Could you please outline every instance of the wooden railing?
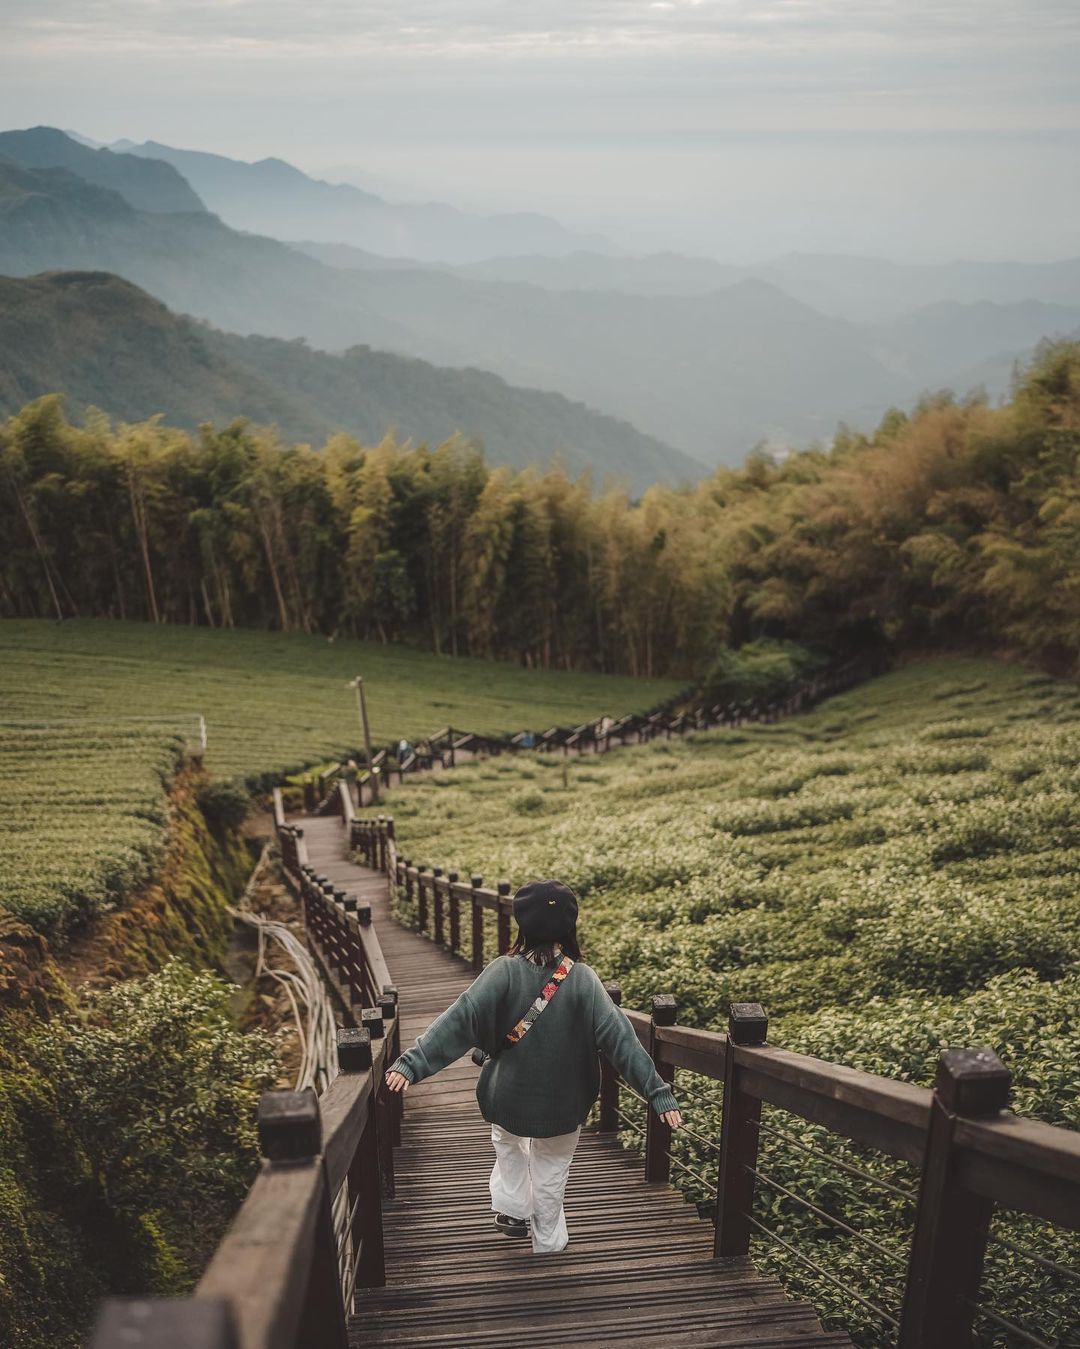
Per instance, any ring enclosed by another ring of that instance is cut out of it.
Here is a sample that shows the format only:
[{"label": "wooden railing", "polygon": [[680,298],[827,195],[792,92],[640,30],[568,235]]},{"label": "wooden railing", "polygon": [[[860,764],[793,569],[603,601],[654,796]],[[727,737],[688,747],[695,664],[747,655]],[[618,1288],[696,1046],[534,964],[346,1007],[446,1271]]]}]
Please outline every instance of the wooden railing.
[{"label": "wooden railing", "polygon": [[370,906],[336,887],[309,864],[302,828],[286,825],[279,795],[275,797],[275,820],[286,881],[301,905],[308,938],[347,1024],[337,1034],[337,1075],[320,1098],[312,1092],[269,1091],[259,1101],[258,1128],[262,1165],[254,1183],[191,1298],[111,1300],[105,1304],[92,1344],[97,1349],[346,1349],[346,1324],[357,1288],[385,1285],[381,1200],[394,1192],[394,1147],[400,1143],[402,1097],[386,1090],[385,1069],[401,1053],[397,995],[371,920]]},{"label": "wooden railing", "polygon": [[[505,753],[536,752],[575,754],[603,753],[613,748],[719,727],[737,727],[748,722],[772,722],[802,711],[885,670],[887,662],[883,653],[873,653],[842,662],[808,679],[778,699],[722,702],[693,701],[690,694],[677,695],[645,713],[624,715],[617,720],[606,714],[572,727],[553,726],[542,732],[521,731],[509,737],[463,730],[448,725],[418,740],[402,760],[383,747],[373,754],[371,765],[356,770],[356,806],[379,799],[379,788],[391,786],[396,772],[400,784],[408,776],[435,768],[455,768],[459,754],[493,756]],[[339,764],[308,779],[305,784],[305,809],[310,813],[341,815],[344,798],[338,789],[344,781]],[[370,785],[373,777],[379,782],[373,797]],[[682,704],[685,710],[676,713],[674,709]],[[346,782],[346,795],[353,795]]]},{"label": "wooden railing", "polygon": [[[1080,1133],[1017,1117],[1008,1110],[1011,1076],[996,1054],[985,1048],[948,1048],[941,1053],[933,1090],[795,1053],[767,1044],[767,1018],[760,1004],[732,1004],[726,1034],[679,1025],[674,998],[657,995],[650,1014],[626,1013],[662,1077],[674,1083],[678,1069],[724,1084],[718,1138],[702,1140],[715,1155],[709,1214],[715,1224],[714,1252],[718,1256],[746,1256],[752,1237],[774,1238],[827,1279],[831,1276],[752,1215],[758,1181],[771,1183],[758,1169],[763,1104],[769,1105],[882,1155],[910,1164],[919,1174],[913,1233],[907,1255],[899,1318],[881,1312],[900,1349],[961,1349],[973,1343],[972,1326],[977,1312],[1025,1345],[1055,1349],[1047,1340],[995,1312],[981,1283],[984,1258],[994,1209],[1030,1215],[1067,1231],[1080,1232]],[[403,896],[418,930],[481,969],[489,956],[506,953],[511,945],[512,903],[509,881],[485,888],[480,875],[467,878],[396,856],[393,818],[355,819],[351,831],[353,845],[369,866],[386,871]],[[646,1178],[667,1182],[672,1166],[671,1131],[648,1110],[642,1138]],[[600,1130],[621,1129],[627,1122],[619,1100],[626,1087],[604,1063],[598,1121]],[[879,1304],[850,1291],[851,1299],[879,1312]],[[1080,1299],[1080,1272],[1062,1269],[1062,1276],[1075,1279]],[[621,1003],[618,985],[607,985],[615,1001]]]}]

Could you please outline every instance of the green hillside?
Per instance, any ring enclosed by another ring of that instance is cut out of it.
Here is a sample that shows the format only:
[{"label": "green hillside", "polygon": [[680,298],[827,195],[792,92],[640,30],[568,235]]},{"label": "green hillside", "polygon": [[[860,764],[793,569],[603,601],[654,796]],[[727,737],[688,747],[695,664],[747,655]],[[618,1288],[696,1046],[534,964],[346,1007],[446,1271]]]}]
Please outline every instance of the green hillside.
[{"label": "green hillside", "polygon": [[125,421],[139,421],[160,413],[171,424],[194,428],[207,421],[221,424],[239,416],[275,425],[287,440],[321,443],[340,430],[375,444],[390,430],[418,442],[438,444],[459,433],[482,443],[490,461],[521,467],[559,457],[573,474],[595,466],[642,488],[682,463],[691,478],[705,473],[670,448],[623,423],[552,393],[516,388],[483,371],[443,369],[418,360],[357,346],[341,357],[310,349],[303,342],[223,333],[174,313],[132,284],[106,272],[68,272],[17,279],[0,277],[0,415],[13,413],[26,402],[49,392],[63,392],[72,413],[92,404]]},{"label": "green hillside", "polygon": [[[985,660],[942,659],[906,668],[831,700],[809,716],[618,751],[600,760],[573,761],[565,786],[560,758],[466,764],[447,781],[417,781],[392,799],[399,846],[420,863],[521,881],[546,874],[565,878],[580,895],[582,947],[603,977],[621,981],[625,1006],[645,1009],[655,991],[675,994],[682,1022],[723,1030],[729,1001],[761,1001],[770,1015],[770,1043],[873,1072],[929,1085],[943,1045],[991,1045],[1013,1071],[1016,1111],[1075,1129],[1080,1125],[1080,695],[1075,685]],[[844,1183],[843,1166],[856,1166],[904,1192],[915,1190],[918,1174],[780,1111],[766,1111],[765,1124],[797,1135],[794,1146],[764,1134],[761,1171],[885,1244],[878,1254],[761,1186],[759,1216],[835,1276],[893,1312],[914,1208],[892,1193]],[[1076,1289],[992,1246],[987,1278],[997,1312],[1062,1335],[1080,1316]],[[889,1332],[828,1282],[761,1242],[754,1259],[781,1271],[788,1291],[808,1296],[863,1346],[896,1344]],[[1042,1256],[1076,1267],[1080,1238],[1024,1220],[997,1219],[994,1230]],[[719,1087],[680,1071],[678,1089],[695,1133],[717,1137]],[[676,1135],[676,1158],[715,1179],[716,1156],[685,1135]],[[676,1179],[701,1199],[706,1192],[680,1170]]]},{"label": "green hillside", "polygon": [[61,932],[146,879],[158,852],[164,816],[164,781],[182,747],[197,745],[200,714],[208,725],[207,767],[218,777],[264,780],[358,747],[362,742],[351,679],[360,672],[366,680],[375,743],[430,733],[447,723],[492,732],[572,724],[605,713],[644,709],[678,689],[671,681],[535,672],[494,662],[442,659],[395,647],[293,635],[214,631],[101,622],[6,622],[0,624],[0,814],[14,831],[14,842],[0,851],[0,890],[5,908],[49,932]]}]

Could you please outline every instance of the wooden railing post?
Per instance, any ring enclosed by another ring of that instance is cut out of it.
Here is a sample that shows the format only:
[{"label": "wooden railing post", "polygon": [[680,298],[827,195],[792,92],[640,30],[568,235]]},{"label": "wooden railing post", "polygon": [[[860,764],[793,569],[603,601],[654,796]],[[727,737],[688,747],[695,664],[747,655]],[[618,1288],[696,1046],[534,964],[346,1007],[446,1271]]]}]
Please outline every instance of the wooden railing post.
[{"label": "wooden railing post", "polygon": [[386,849],[385,816],[379,815],[376,822],[376,845],[375,870],[386,872]]},{"label": "wooden railing post", "polygon": [[1012,1077],[995,1053],[988,1048],[944,1050],[940,1055],[934,1089],[898,1341],[899,1349],[965,1349],[972,1344],[973,1303],[977,1303],[983,1263],[993,1209],[993,1202],[964,1188],[958,1179],[953,1136],[958,1118],[976,1118],[997,1115],[1007,1107]]},{"label": "wooden railing post", "polygon": [[[398,1012],[398,990],[393,984],[384,984],[378,1000],[378,1005],[383,1014],[384,1023],[387,1027],[386,1038],[388,1043],[387,1064],[396,1060],[402,1052],[401,1047],[400,1019]],[[402,1135],[401,1123],[404,1111],[404,1092],[389,1093],[390,1118],[392,1122],[393,1146],[400,1146]]]},{"label": "wooden railing post", "polygon": [[[671,1129],[649,1105],[647,1109],[645,1159],[645,1181],[667,1183],[670,1175],[670,1153]],[[649,1051],[659,1075],[668,1083],[674,1082],[674,1067],[660,1063],[655,1044],[655,1027],[673,1025],[677,1019],[677,1005],[673,995],[661,994],[653,996],[650,1024]]]},{"label": "wooden railing post", "polygon": [[766,1042],[768,1019],[759,1003],[734,1003],[730,1005],[721,1125],[719,1179],[716,1205],[715,1256],[745,1256],[749,1250],[751,1230],[749,1219],[753,1202],[758,1151],[761,1101],[742,1090],[740,1079],[739,1047],[761,1046]]},{"label": "wooden railing post", "polygon": [[156,1299],[138,1298],[112,1298],[103,1304],[90,1344],[90,1349],[237,1349],[238,1340],[229,1304],[225,1299],[185,1297]]},{"label": "wooden railing post", "polygon": [[[348,1211],[353,1215],[350,1228],[350,1246],[357,1263],[356,1287],[383,1287],[386,1281],[382,1207],[382,1186],[380,1176],[375,1102],[373,1096],[368,1118],[347,1173]],[[371,1071],[373,1064],[370,1032],[365,1028],[339,1030],[337,1038],[338,1067],[342,1073],[359,1073]]]},{"label": "wooden railing post", "polygon": [[[332,1349],[347,1349],[346,1325],[338,1271],[338,1257],[331,1210],[332,1200],[323,1171],[322,1195],[317,1214],[308,1283],[300,1324],[308,1341]],[[314,1091],[286,1091],[264,1091],[258,1107],[258,1132],[262,1155],[272,1165],[322,1165],[320,1158],[322,1146],[319,1106]]]},{"label": "wooden railing post", "polygon": [[361,1005],[365,1002],[364,992],[367,981],[363,945],[352,921],[359,919],[359,900],[354,896],[346,896],[343,901],[345,920],[344,935],[349,957],[347,976],[350,992],[350,1004]]},{"label": "wooden railing post", "polygon": [[507,903],[510,892],[510,882],[505,880],[498,882],[497,889],[499,900],[499,905],[497,915],[497,953],[502,956],[508,953],[511,943],[511,915]]},{"label": "wooden railing post", "polygon": [[437,945],[443,945],[445,941],[445,911],[444,898],[440,882],[444,870],[440,867],[432,867],[433,878],[434,938]]},{"label": "wooden railing post", "polygon": [[483,879],[481,875],[471,875],[471,883],[473,894],[471,900],[471,961],[472,969],[476,972],[480,972],[484,966],[484,954],[483,909],[475,893],[482,887]]},{"label": "wooden railing post", "polygon": [[416,878],[417,890],[417,902],[418,906],[417,925],[419,931],[426,934],[428,923],[428,911],[427,896],[425,884],[424,866],[418,865]]},{"label": "wooden railing post", "polygon": [[[391,1094],[386,1086],[384,1076],[373,1082],[374,1094],[373,1103],[377,1117],[378,1149],[384,1194],[390,1199],[395,1195],[395,1183],[393,1147],[395,1110],[391,1102]],[[385,1027],[381,1007],[364,1008],[361,1018],[362,1027],[368,1031],[373,1045],[385,1037]]]},{"label": "wooden railing post", "polygon": [[459,873],[452,871],[448,875],[449,939],[449,945],[452,952],[457,953],[460,946],[460,902],[454,888],[459,880]]},{"label": "wooden railing post", "polygon": [[[598,1130],[605,1132],[617,1131],[619,1127],[618,1113],[619,1101],[619,1080],[618,1073],[606,1057],[601,1059],[601,1085],[599,1103]],[[616,1006],[621,1006],[621,987],[617,982],[605,983],[605,989]]]}]

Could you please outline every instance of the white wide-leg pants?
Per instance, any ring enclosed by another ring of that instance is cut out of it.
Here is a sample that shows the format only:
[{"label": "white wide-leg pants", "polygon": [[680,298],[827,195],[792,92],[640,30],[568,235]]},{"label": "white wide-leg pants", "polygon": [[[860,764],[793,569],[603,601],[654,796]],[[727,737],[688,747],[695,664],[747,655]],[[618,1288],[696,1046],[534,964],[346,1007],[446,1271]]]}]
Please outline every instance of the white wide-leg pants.
[{"label": "white wide-leg pants", "polygon": [[535,1253],[554,1253],[562,1250],[569,1243],[563,1201],[569,1170],[581,1130],[553,1137],[532,1139],[518,1136],[493,1123],[491,1136],[497,1157],[490,1179],[492,1211],[531,1221],[532,1248]]}]

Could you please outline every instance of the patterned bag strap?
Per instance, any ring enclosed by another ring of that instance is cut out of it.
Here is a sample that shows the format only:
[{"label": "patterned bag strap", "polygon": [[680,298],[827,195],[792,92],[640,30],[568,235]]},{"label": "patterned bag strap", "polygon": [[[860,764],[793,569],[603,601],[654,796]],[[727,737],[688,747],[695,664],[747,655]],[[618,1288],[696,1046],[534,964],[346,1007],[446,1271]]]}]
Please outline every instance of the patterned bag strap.
[{"label": "patterned bag strap", "polygon": [[559,963],[537,997],[522,1018],[505,1037],[506,1045],[513,1045],[520,1041],[531,1028],[553,998],[575,963],[569,955],[563,954],[561,945],[554,948],[560,957]]}]

